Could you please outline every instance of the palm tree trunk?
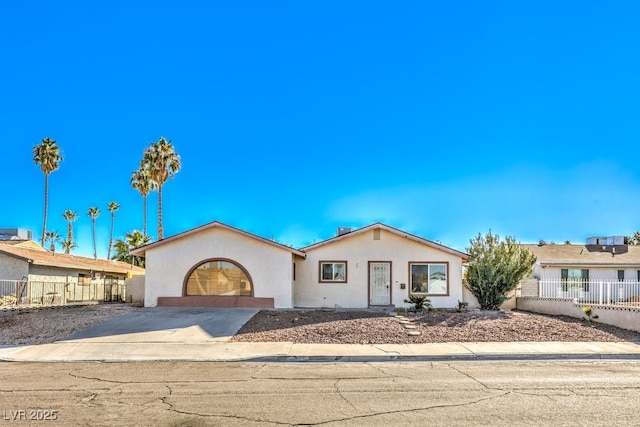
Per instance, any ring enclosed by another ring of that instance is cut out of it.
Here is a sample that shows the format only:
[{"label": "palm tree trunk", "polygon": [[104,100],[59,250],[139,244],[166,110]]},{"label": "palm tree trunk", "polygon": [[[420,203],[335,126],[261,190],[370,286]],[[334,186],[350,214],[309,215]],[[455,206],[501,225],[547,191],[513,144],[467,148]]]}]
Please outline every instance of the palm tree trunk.
[{"label": "palm tree trunk", "polygon": [[143,195],[143,235],[146,236],[147,234],[147,195]]},{"label": "palm tree trunk", "polygon": [[41,246],[45,247],[44,246],[45,242],[46,228],[47,219],[48,203],[48,175],[49,174],[45,173],[44,192],[44,203],[43,224],[41,242]]},{"label": "palm tree trunk", "polygon": [[112,212],[111,218],[111,222],[110,237],[108,251],[107,260],[111,259],[110,255],[112,247],[113,242],[114,222],[115,218],[115,214],[113,213]]},{"label": "palm tree trunk", "polygon": [[[68,221],[67,240],[68,242],[72,242],[73,238],[73,233],[72,222],[70,221]],[[66,246],[68,247],[65,247],[65,254],[69,254],[71,249],[70,246]]]},{"label": "palm tree trunk", "polygon": [[163,232],[162,213],[162,185],[158,185],[158,240],[162,240],[163,236]]},{"label": "palm tree trunk", "polygon": [[95,227],[96,229],[96,223],[95,219],[96,218],[92,219],[92,231],[93,237],[94,255],[94,259],[97,259],[97,255],[96,238],[96,232]]}]

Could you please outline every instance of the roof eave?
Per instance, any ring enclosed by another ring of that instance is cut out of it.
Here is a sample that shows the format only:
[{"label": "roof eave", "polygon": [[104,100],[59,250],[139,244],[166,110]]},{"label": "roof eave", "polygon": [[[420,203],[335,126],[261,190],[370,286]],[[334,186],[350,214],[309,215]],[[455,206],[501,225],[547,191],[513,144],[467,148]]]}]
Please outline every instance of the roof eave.
[{"label": "roof eave", "polygon": [[29,262],[30,258],[19,255],[6,251],[0,249],[0,253],[4,255],[6,255],[16,259],[22,260],[26,262]]},{"label": "roof eave", "polygon": [[640,268],[640,262],[626,262],[618,263],[612,262],[608,263],[596,262],[587,262],[560,261],[556,262],[539,262],[541,267],[569,267],[573,266],[594,267],[606,267],[610,268],[617,267],[636,267]]},{"label": "roof eave", "polygon": [[35,265],[50,267],[62,268],[80,270],[86,270],[103,272],[112,273],[120,273],[124,274],[134,270],[117,267],[111,268],[107,268],[103,266],[98,266],[78,265],[71,263],[50,261],[38,260],[33,260],[32,264]]},{"label": "roof eave", "polygon": [[290,247],[264,238],[237,228],[229,226],[218,221],[214,221],[206,224],[161,240],[149,244],[132,250],[129,253],[136,256],[145,256],[147,250],[173,241],[178,240],[211,228],[219,227],[230,231],[235,232],[263,243],[268,244],[280,249],[285,250],[293,254],[306,259],[306,253],[301,250],[298,250]]},{"label": "roof eave", "polygon": [[321,242],[301,248],[300,250],[307,251],[312,250],[325,245],[340,241],[351,236],[357,235],[376,228],[380,228],[385,230],[398,236],[407,238],[411,240],[448,253],[452,255],[457,256],[464,260],[468,261],[470,258],[468,254],[456,250],[421,237],[403,231],[389,226],[382,223],[378,222],[347,233],[327,239]]}]

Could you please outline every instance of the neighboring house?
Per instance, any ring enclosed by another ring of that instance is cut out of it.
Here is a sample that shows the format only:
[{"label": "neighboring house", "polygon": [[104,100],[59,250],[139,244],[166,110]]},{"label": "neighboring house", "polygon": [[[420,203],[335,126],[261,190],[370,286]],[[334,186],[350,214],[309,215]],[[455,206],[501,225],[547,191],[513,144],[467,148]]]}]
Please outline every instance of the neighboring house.
[{"label": "neighboring house", "polygon": [[343,228],[338,236],[298,250],[229,226],[216,221],[134,250],[133,254],[146,256],[145,305],[218,306],[244,306],[284,308],[301,307],[317,308],[328,307],[359,308],[381,306],[404,306],[404,301],[410,294],[425,295],[431,300],[434,307],[454,307],[467,296],[463,291],[462,278],[462,264],[468,260],[467,254],[379,223],[353,231]]},{"label": "neighboring house", "polygon": [[628,245],[621,242],[613,243],[611,237],[608,244],[605,239],[597,245],[598,241],[588,242],[593,244],[582,245],[562,244],[523,245],[537,257],[533,273],[534,281],[522,281],[521,296],[534,296],[564,298],[574,298],[605,303],[610,302],[623,302],[640,295],[640,246]]},{"label": "neighboring house", "polygon": [[30,230],[17,228],[0,228],[0,241],[13,240],[23,241],[27,241],[32,239],[32,233]]},{"label": "neighboring house", "polygon": [[[3,287],[10,288],[9,282],[17,281],[25,283],[25,287],[21,288],[24,292],[30,293],[33,287],[34,292],[41,288],[40,293],[44,293],[57,294],[66,301],[84,299],[87,291],[84,287],[91,285],[101,286],[108,285],[119,285],[124,284],[125,279],[137,275],[144,274],[144,269],[121,262],[101,259],[96,259],[47,251],[36,243],[30,240],[7,240],[0,242],[0,282],[4,282]],[[16,293],[7,291],[0,289],[5,293]]]}]

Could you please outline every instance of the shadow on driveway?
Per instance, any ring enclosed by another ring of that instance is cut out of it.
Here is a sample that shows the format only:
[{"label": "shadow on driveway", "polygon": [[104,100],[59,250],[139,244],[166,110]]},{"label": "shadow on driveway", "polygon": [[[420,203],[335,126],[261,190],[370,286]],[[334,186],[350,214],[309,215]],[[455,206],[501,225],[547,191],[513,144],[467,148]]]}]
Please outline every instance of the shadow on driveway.
[{"label": "shadow on driveway", "polygon": [[194,342],[227,341],[248,321],[260,310],[248,308],[146,308],[112,319],[69,336],[63,341],[80,340],[96,342]]}]

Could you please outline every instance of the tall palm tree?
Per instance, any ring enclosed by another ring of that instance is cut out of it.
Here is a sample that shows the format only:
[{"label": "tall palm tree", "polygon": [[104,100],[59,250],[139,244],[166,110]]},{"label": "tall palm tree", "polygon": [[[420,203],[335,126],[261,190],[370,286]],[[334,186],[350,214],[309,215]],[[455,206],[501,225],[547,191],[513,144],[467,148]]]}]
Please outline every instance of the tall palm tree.
[{"label": "tall palm tree", "polygon": [[91,219],[92,223],[93,247],[94,245],[94,259],[97,259],[96,235],[96,220],[100,213],[99,209],[96,207],[90,207],[87,214]]},{"label": "tall palm tree", "polygon": [[63,159],[60,153],[60,149],[55,141],[47,137],[42,140],[41,144],[33,147],[33,160],[36,165],[39,165],[45,177],[44,186],[44,208],[41,244],[44,248],[46,229],[48,206],[48,181],[50,173],[58,169],[59,168],[59,164]]},{"label": "tall palm tree", "polygon": [[[73,223],[78,217],[77,212],[69,210],[65,210],[63,214],[63,218],[67,221],[68,225],[67,226],[67,236],[66,240],[61,243],[65,251],[65,254],[69,254],[71,249],[77,246],[73,242],[73,236],[74,238],[73,229]],[[70,242],[69,244],[65,244],[66,242]]]},{"label": "tall palm tree", "polygon": [[137,231],[127,232],[124,239],[118,239],[114,246],[116,252],[112,259],[129,263],[136,266],[145,268],[145,258],[143,257],[135,256],[130,254],[131,250],[150,243],[150,237],[136,230]]},{"label": "tall palm tree", "polygon": [[54,253],[55,253],[55,244],[59,242],[61,237],[61,235],[56,231],[49,231],[45,232],[45,237],[47,241],[48,241],[50,245],[49,250]]},{"label": "tall palm tree", "polygon": [[151,178],[149,166],[142,161],[138,169],[132,173],[130,182],[133,189],[139,191],[143,199],[143,235],[147,236],[147,197],[150,192],[157,189],[157,185]]},{"label": "tall palm tree", "polygon": [[111,215],[111,219],[110,236],[108,252],[107,259],[111,259],[111,251],[113,244],[114,220],[115,222],[115,212],[119,209],[120,205],[116,202],[115,201],[111,201],[108,205],[108,211],[109,211]]},{"label": "tall palm tree", "polygon": [[69,254],[71,250],[77,247],[77,245],[71,240],[67,239],[60,242],[60,244],[66,253],[64,254]]},{"label": "tall palm tree", "polygon": [[180,156],[176,153],[173,145],[162,136],[158,142],[154,142],[144,152],[143,164],[148,166],[151,178],[156,184],[158,188],[158,240],[163,239],[162,206],[162,187],[169,177],[174,177],[176,173],[180,170],[181,166]]}]

